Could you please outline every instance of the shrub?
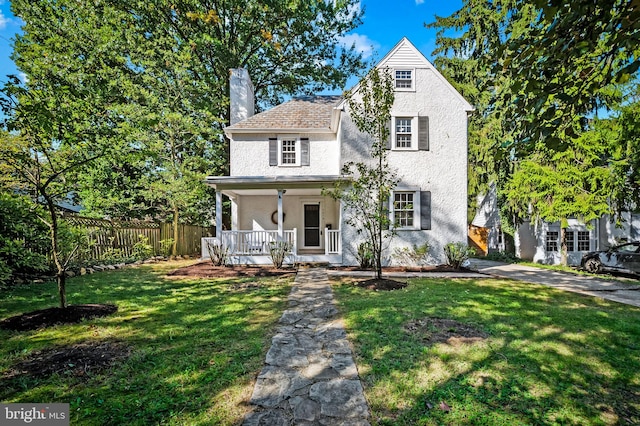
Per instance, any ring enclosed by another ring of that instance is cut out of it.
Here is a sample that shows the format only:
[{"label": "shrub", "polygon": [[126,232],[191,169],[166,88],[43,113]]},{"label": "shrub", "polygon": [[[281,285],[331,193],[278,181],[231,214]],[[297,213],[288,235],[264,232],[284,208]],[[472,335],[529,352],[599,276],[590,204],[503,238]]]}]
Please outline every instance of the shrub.
[{"label": "shrub", "polygon": [[508,263],[517,263],[522,260],[517,257],[512,253],[502,252],[489,252],[485,257],[485,259],[490,260]]},{"label": "shrub", "polygon": [[399,248],[395,248],[392,257],[401,265],[410,266],[426,264],[427,262],[427,258],[430,247],[428,243],[425,243],[419,246],[414,244],[411,248],[405,247]]},{"label": "shrub", "polygon": [[100,263],[113,264],[119,263],[128,260],[128,259],[123,249],[110,247],[104,251],[101,257]]},{"label": "shrub", "polygon": [[447,261],[447,265],[457,269],[459,269],[463,263],[471,256],[475,255],[475,250],[462,243],[449,243],[444,246],[444,251]]},{"label": "shrub", "polygon": [[132,250],[132,256],[137,260],[145,260],[150,258],[153,254],[153,246],[149,242],[149,238],[143,235],[138,235],[138,241],[133,245]]},{"label": "shrub", "polygon": [[13,275],[20,274],[32,274],[49,270],[49,264],[47,258],[50,249],[49,230],[38,217],[40,208],[27,197],[2,193],[0,197],[0,284],[8,283]]},{"label": "shrub", "polygon": [[172,238],[167,238],[169,239],[164,239],[159,241],[160,247],[160,255],[167,257],[169,256],[174,243],[174,239]]},{"label": "shrub", "polygon": [[207,242],[206,244],[208,253],[212,262],[214,266],[223,266],[227,264],[228,260],[228,248],[221,244],[215,243],[211,243]]},{"label": "shrub", "polygon": [[288,242],[282,241],[278,241],[274,242],[270,242],[268,248],[270,257],[275,268],[281,268],[286,258],[289,254],[291,250],[291,246]]},{"label": "shrub", "polygon": [[359,243],[356,255],[356,259],[358,262],[360,268],[364,269],[368,269],[373,268],[374,264],[374,257],[372,244],[368,241],[361,243]]}]

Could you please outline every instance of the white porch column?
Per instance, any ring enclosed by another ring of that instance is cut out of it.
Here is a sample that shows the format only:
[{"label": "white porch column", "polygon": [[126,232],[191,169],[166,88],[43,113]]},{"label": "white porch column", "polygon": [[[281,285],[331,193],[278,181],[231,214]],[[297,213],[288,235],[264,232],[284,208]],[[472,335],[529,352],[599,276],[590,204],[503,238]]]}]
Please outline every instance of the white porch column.
[{"label": "white porch column", "polygon": [[283,239],[283,204],[283,194],[285,191],[281,189],[278,189],[278,203],[277,208],[278,236],[278,240],[282,241]]},{"label": "white porch column", "polygon": [[222,195],[221,191],[216,191],[216,205],[215,209],[216,223],[216,236],[221,244],[222,240]]}]

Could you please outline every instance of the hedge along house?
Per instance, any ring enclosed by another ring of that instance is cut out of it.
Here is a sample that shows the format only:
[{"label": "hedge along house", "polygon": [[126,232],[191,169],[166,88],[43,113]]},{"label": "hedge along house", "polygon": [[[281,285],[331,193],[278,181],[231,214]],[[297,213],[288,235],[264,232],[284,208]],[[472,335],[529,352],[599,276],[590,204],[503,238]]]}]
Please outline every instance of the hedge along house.
[{"label": "hedge along house", "polygon": [[[219,232],[212,240],[227,247],[233,263],[264,264],[271,262],[268,253],[269,243],[280,240],[288,241],[293,249],[289,262],[326,262],[339,265],[355,265],[357,247],[363,240],[353,228],[343,223],[347,212],[339,202],[323,194],[323,188],[330,188],[345,177],[339,174],[346,162],[370,161],[371,138],[357,130],[350,118],[347,103],[338,96],[317,96],[296,98],[259,114],[253,115],[253,89],[247,70],[237,69],[231,72],[231,125],[224,130],[230,140],[230,176],[208,176],[206,182],[216,189],[216,225]],[[434,261],[443,261],[443,246],[450,242],[467,242],[467,115],[474,109],[407,39],[403,38],[378,64],[377,68],[388,68],[394,77],[395,97],[391,120],[388,161],[400,179],[390,199],[390,214],[397,231],[388,250],[429,243]],[[231,200],[231,230],[222,230],[222,196]],[[207,240],[203,242],[203,258],[208,256]]]}]

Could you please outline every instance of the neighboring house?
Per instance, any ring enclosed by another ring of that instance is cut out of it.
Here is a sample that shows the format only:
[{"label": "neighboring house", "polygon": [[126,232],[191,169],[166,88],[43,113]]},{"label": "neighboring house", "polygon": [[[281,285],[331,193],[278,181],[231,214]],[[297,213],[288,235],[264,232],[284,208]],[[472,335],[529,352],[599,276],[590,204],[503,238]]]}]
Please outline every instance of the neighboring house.
[{"label": "neighboring house", "polygon": [[[371,137],[358,131],[349,116],[348,105],[342,98],[334,96],[300,97],[253,116],[253,88],[246,70],[236,68],[231,74],[231,125],[224,130],[230,140],[230,176],[207,177],[206,182],[216,190],[216,225],[219,232],[215,240],[228,248],[234,263],[269,263],[268,244],[281,238],[292,244],[294,262],[326,262],[345,265],[357,265],[355,253],[363,238],[343,222],[347,212],[339,202],[323,194],[323,188],[329,188],[342,179],[341,172],[344,163],[370,160]],[[389,68],[394,76],[395,92],[388,157],[388,162],[397,172],[400,182],[391,196],[390,215],[398,230],[386,254],[390,255],[394,248],[429,243],[434,261],[444,261],[443,246],[450,242],[467,242],[467,115],[474,109],[405,37],[378,63],[377,68]],[[231,200],[231,230],[222,230],[222,195]],[[208,257],[205,243],[202,257]]]},{"label": "neighboring house", "polygon": [[[567,260],[569,265],[579,265],[583,255],[590,251],[604,250],[620,243],[640,240],[640,214],[625,212],[621,216],[619,226],[610,216],[606,215],[599,219],[591,221],[588,226],[575,219],[569,219],[567,232]],[[560,264],[560,222],[550,223],[543,222],[533,225],[526,223],[519,227],[516,237],[516,256],[523,259],[545,264]]]},{"label": "neighboring house", "polygon": [[[590,221],[588,225],[583,223],[576,219],[568,219],[567,237],[567,261],[569,265],[580,265],[582,257],[586,252],[602,250],[621,243],[640,240],[640,214],[624,212],[617,222],[607,215],[599,219]],[[544,264],[561,264],[560,222],[551,223],[540,221],[532,223],[526,222],[519,226],[514,237],[515,255],[522,259]],[[487,193],[478,197],[478,206],[476,214],[469,228],[469,239],[475,247],[485,254],[496,251],[503,252],[505,248],[505,240],[501,224],[496,185],[492,184]]]},{"label": "neighboring house", "polygon": [[500,213],[497,196],[497,188],[495,183],[492,183],[489,188],[486,194],[478,195],[477,202],[478,207],[474,218],[469,226],[469,239],[475,249],[485,255],[492,252],[503,252],[505,249],[505,240],[503,231],[501,225]]}]

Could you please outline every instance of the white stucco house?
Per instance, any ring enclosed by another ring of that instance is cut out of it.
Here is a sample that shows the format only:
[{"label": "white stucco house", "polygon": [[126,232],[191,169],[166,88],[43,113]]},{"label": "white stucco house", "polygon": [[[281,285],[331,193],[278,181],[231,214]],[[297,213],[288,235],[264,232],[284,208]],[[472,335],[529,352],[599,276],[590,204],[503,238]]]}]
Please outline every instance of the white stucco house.
[{"label": "white stucco house", "polygon": [[[232,263],[269,264],[268,243],[280,239],[290,242],[294,250],[289,262],[326,262],[339,265],[357,265],[355,253],[363,238],[343,222],[347,212],[339,202],[323,194],[323,188],[329,188],[342,179],[341,170],[346,162],[370,159],[371,138],[358,131],[349,116],[348,104],[340,96],[317,96],[296,98],[254,116],[253,88],[247,70],[236,69],[231,71],[231,125],[224,130],[230,141],[230,176],[208,176],[205,182],[216,190],[216,242],[228,247]],[[444,261],[443,246],[449,242],[467,242],[467,116],[474,109],[405,37],[376,66],[380,68],[389,68],[394,78],[395,92],[388,157],[389,165],[395,169],[400,180],[391,197],[389,210],[398,231],[389,249],[429,242],[434,261]],[[223,196],[231,200],[231,230],[222,230],[222,208]],[[202,257],[208,257],[204,241]]]}]

